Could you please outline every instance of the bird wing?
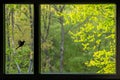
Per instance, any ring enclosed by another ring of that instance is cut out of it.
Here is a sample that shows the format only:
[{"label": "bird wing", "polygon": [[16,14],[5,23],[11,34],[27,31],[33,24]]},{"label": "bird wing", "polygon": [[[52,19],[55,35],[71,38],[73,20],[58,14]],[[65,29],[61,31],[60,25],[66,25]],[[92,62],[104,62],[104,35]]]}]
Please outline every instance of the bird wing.
[{"label": "bird wing", "polygon": [[18,44],[21,44],[21,40],[20,41],[19,39]]}]

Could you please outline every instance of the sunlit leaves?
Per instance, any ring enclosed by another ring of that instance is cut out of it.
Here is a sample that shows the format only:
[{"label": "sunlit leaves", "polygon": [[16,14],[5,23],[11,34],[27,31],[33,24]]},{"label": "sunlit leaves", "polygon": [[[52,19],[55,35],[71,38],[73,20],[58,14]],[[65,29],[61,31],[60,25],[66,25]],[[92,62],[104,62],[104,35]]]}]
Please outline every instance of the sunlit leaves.
[{"label": "sunlit leaves", "polygon": [[100,39],[96,41],[96,44],[99,45],[101,41]]},{"label": "sunlit leaves", "polygon": [[[95,53],[94,51],[93,59],[90,60],[89,64],[85,64],[88,66],[95,66],[101,69],[97,72],[100,73],[114,73],[115,67],[115,65],[110,64],[113,63],[115,64],[115,60],[111,61],[110,58],[114,56],[112,55],[115,55],[115,6],[112,4],[108,5],[104,4],[100,4],[100,5],[79,5],[74,6],[76,11],[76,14],[72,13],[69,13],[73,15],[71,16],[75,16],[74,18],[77,16],[81,16],[77,18],[79,18],[83,20],[79,21],[80,22],[84,21],[84,18],[81,18],[84,16],[85,18],[90,15],[92,16],[88,21],[87,23],[82,26],[79,27],[81,27],[78,31],[74,32],[75,31],[69,31],[69,33],[74,41],[74,42],[78,42],[82,44],[83,48],[81,48],[85,51],[90,51],[94,49]],[[75,19],[70,18],[72,21],[75,20],[74,22],[78,23],[77,21],[78,19]],[[107,68],[112,68],[111,72],[110,70],[109,72]],[[78,8],[79,12],[77,10]],[[82,7],[84,6],[84,8]],[[115,59],[114,57],[113,59]]]},{"label": "sunlit leaves", "polygon": [[[102,50],[100,51],[94,52],[93,58],[94,56],[94,58],[89,61],[91,62],[86,62],[85,64],[90,67],[91,66],[95,66],[101,69],[97,72],[100,73],[115,73],[115,61],[114,54],[116,54],[110,51]],[[109,69],[110,69],[110,70],[109,71]],[[112,69],[112,70],[111,71],[111,69]]]},{"label": "sunlit leaves", "polygon": [[[82,4],[68,5],[66,4],[62,14],[58,11],[54,9],[55,6],[59,9],[60,5],[50,5],[52,6],[51,9],[53,8],[54,16],[53,15],[53,20],[51,28],[52,30],[50,34],[53,36],[58,35],[54,38],[56,38],[57,52],[55,53],[59,53],[59,45],[57,45],[61,42],[59,41],[60,37],[59,35],[60,33],[59,24],[55,22],[57,22],[60,20],[56,19],[62,16],[64,18],[63,23],[65,30],[65,42],[64,62],[64,71],[75,72],[87,72],[92,71],[96,73],[115,73],[115,42],[116,44],[115,35],[115,27],[116,27],[115,23],[115,19],[116,15],[115,10],[116,8],[114,4]],[[51,50],[54,43],[47,41],[46,43],[40,44],[42,45],[42,49],[46,49],[50,51]],[[46,15],[43,13],[45,12],[49,13],[49,12],[48,8],[44,6],[41,6],[42,16]],[[41,22],[41,30],[44,37],[45,34],[42,27],[43,23],[42,19]],[[59,61],[56,61],[56,69],[59,68]],[[49,66],[47,65],[46,69],[45,70],[47,71]],[[68,35],[67,33],[68,30]],[[56,30],[56,34],[55,32]],[[111,67],[111,71],[110,69]]]},{"label": "sunlit leaves", "polygon": [[86,44],[82,43],[83,47],[83,50],[85,50],[89,48],[89,43],[84,43]]}]

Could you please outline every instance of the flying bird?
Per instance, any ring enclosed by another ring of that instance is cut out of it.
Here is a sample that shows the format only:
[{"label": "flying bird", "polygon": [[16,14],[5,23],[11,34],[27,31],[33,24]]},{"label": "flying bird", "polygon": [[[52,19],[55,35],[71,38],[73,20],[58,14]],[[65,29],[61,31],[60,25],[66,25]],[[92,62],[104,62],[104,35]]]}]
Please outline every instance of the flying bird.
[{"label": "flying bird", "polygon": [[25,42],[23,39],[23,41],[19,40],[18,43],[19,46],[15,49],[19,49],[18,48],[23,46]]}]

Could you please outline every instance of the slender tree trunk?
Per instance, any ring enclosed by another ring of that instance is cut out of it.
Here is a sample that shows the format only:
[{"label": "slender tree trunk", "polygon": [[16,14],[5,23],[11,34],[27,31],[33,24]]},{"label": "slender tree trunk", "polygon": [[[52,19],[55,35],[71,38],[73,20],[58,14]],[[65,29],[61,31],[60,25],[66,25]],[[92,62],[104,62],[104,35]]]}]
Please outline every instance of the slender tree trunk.
[{"label": "slender tree trunk", "polygon": [[[14,15],[13,17],[14,13],[14,9],[12,7],[11,14],[12,19],[11,17],[12,25],[12,45],[13,51],[13,55],[17,54],[16,53],[14,45]],[[21,73],[21,71],[20,67],[16,61],[14,60],[18,70],[18,73]]]},{"label": "slender tree trunk", "polygon": [[64,30],[63,21],[63,17],[60,17],[61,30],[61,37],[60,50],[60,72],[63,72],[63,58],[64,54],[63,56],[64,52]]},{"label": "slender tree trunk", "polygon": [[[42,16],[44,25],[44,29],[45,35],[43,33],[42,42],[42,43],[46,43],[48,39],[50,29],[51,21],[51,7],[49,6],[46,7],[50,10],[48,11],[43,12],[46,14]],[[46,61],[44,66],[45,68],[49,68],[49,71],[52,72],[52,68],[51,64],[50,55],[49,56],[50,52],[49,54],[48,49],[44,49],[43,52],[44,52],[46,56],[45,61]],[[43,73],[45,71],[43,68]]]},{"label": "slender tree trunk", "polygon": [[[6,18],[5,16],[6,26],[7,37],[6,41],[7,40],[8,45],[9,46],[5,47],[10,49],[10,35],[9,31],[10,19],[10,15],[8,14],[10,14],[8,10],[8,8],[4,9],[6,10]],[[7,58],[7,62],[10,64],[6,65],[7,67],[7,68],[6,72],[9,73],[10,65],[11,57],[10,59],[11,53],[10,51],[10,54],[6,56]]]},{"label": "slender tree trunk", "polygon": [[[63,20],[64,20],[63,16],[61,16],[57,19],[59,19],[59,22],[61,26],[61,38],[60,42],[61,40],[60,45],[60,72],[63,72],[63,65],[64,51],[64,35],[65,35],[63,23],[64,23]],[[62,14],[65,7],[65,5],[63,5],[57,6],[55,5],[53,6],[54,8],[58,13],[59,15],[59,13]]]},{"label": "slender tree trunk", "polygon": [[[65,17],[61,16],[59,19],[61,27],[61,37],[60,50],[60,72],[63,72],[63,66],[64,62],[63,64],[64,58],[64,39],[65,41],[64,36],[65,34],[64,29],[63,22],[64,24],[63,20],[64,22],[64,18]],[[60,11],[61,15],[62,14],[64,9],[65,5],[61,5],[60,7],[59,5]]]},{"label": "slender tree trunk", "polygon": [[28,70],[28,73],[32,73],[33,63],[33,58],[34,46],[34,39],[33,41],[34,37],[34,29],[33,24],[34,26],[33,19],[32,15],[33,17],[32,12],[32,7],[33,6],[29,5],[29,9],[30,17],[30,21],[31,33],[31,38],[32,40],[31,44],[31,48],[32,52],[30,54],[30,62]]}]

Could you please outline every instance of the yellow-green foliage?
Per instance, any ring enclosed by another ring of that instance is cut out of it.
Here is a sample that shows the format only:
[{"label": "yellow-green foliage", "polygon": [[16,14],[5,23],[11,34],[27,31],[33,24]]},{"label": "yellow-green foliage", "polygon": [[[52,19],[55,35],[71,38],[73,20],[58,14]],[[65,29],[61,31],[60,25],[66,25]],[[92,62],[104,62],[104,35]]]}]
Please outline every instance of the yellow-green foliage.
[{"label": "yellow-green foliage", "polygon": [[[89,52],[93,51],[93,59],[92,59],[89,61],[85,62],[86,66],[90,67],[92,66],[97,67],[100,69],[96,72],[99,73],[115,73],[115,63],[116,65],[115,58],[115,37],[115,29],[116,31],[115,19],[116,15],[115,14],[115,10],[116,8],[114,4],[108,4],[110,5],[104,4],[93,5],[90,4],[86,5],[74,5],[76,6],[75,11],[68,12],[70,13],[65,16],[70,15],[68,20],[67,16],[65,19],[66,21],[66,26],[67,24],[69,19],[73,22],[76,22],[77,24],[77,21],[81,22],[81,25],[77,26],[81,28],[76,31],[69,31],[69,35],[70,34],[72,39],[73,39],[75,43],[77,42],[81,43],[83,47],[82,49],[85,51]],[[89,17],[88,21],[84,22],[84,18],[85,20],[89,15]],[[78,21],[79,17],[81,17],[80,20],[79,19]],[[74,15],[74,19],[73,17]],[[70,23],[72,24],[74,23]],[[77,9],[79,10],[76,10]]]},{"label": "yellow-green foliage", "polygon": [[88,61],[85,63],[88,67],[95,66],[101,69],[97,71],[99,72],[96,73],[115,73],[115,68],[116,70],[115,65],[115,53],[111,51],[102,50],[100,51],[94,52],[93,57],[93,59],[89,60],[91,61]]},{"label": "yellow-green foliage", "polygon": [[[20,67],[21,71],[21,73],[27,73],[29,67],[30,59],[30,55],[32,55],[33,51],[31,47],[35,47],[31,45],[34,39],[33,34],[34,36],[34,29],[30,27],[32,26],[33,28],[34,26],[33,22],[32,22],[34,18],[33,15],[34,10],[33,9],[33,5],[23,4],[5,4],[5,37],[6,43],[4,44],[6,44],[5,48],[6,52],[5,50],[6,57],[4,58],[6,58],[5,63],[6,63],[5,65],[6,69],[5,70],[7,74],[16,74],[18,73],[18,69],[16,65],[17,63]],[[17,49],[14,48],[18,47],[18,41],[20,40],[25,40],[25,44],[21,47]]]},{"label": "yellow-green foliage", "polygon": [[52,41],[48,40],[47,41],[41,44],[41,49],[44,50],[48,50],[53,48],[53,47],[52,43],[53,45]]},{"label": "yellow-green foliage", "polygon": [[[54,5],[49,5],[50,8],[51,6],[52,11],[52,18],[51,22],[50,31],[48,39],[48,41],[45,42],[41,44],[41,49],[44,50],[48,50],[49,56],[49,57],[54,60],[50,62],[55,64],[51,67],[53,67],[59,71],[60,61],[60,54],[61,30],[61,26],[58,24],[60,23],[59,18],[61,16],[63,16],[64,20],[63,21],[65,35],[64,33],[64,40],[63,67],[65,72],[89,72],[102,73],[106,73],[110,74],[115,73],[116,65],[115,57],[116,37],[116,31],[115,33],[116,27],[116,5],[114,4],[82,4],[76,5],[78,4],[74,4],[72,5],[65,5],[65,7],[63,11],[63,13],[58,13],[60,12],[54,9]],[[41,6],[42,11],[41,12],[41,36],[44,38],[46,34],[45,27],[45,22],[44,18],[51,12],[51,10],[49,10],[48,5],[45,5]],[[44,60],[46,56],[45,55],[43,51],[42,53],[42,64],[43,66],[45,62],[46,63],[48,62]],[[51,71],[47,68],[50,67],[46,64],[46,71],[44,72],[49,72]],[[55,5],[59,10],[60,5]],[[53,37],[54,41],[50,41],[53,39],[49,39],[51,37]],[[43,67],[42,65],[42,69],[45,68],[44,65]],[[49,20],[46,20],[46,25],[48,21]],[[54,48],[54,49],[52,48],[53,46]]]}]

